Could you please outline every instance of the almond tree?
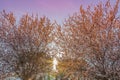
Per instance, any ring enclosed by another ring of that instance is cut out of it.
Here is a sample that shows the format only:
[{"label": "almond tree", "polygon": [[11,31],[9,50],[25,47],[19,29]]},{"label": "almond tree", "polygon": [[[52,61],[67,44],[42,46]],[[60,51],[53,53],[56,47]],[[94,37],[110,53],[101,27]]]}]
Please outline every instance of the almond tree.
[{"label": "almond tree", "polygon": [[[0,66],[1,64],[0,69],[0,79],[2,79],[10,75],[9,73],[12,72],[12,71],[10,67],[12,66],[8,64],[12,64],[7,61],[12,59],[11,58],[10,54],[11,56],[10,47],[8,47],[8,43],[6,42],[8,33],[10,32],[13,27],[12,24],[14,24],[15,20],[14,15],[13,17],[13,13],[6,14],[4,10],[3,12],[0,13],[0,50],[1,48],[0,55],[0,64],[1,62]],[[12,21],[9,20],[10,18],[11,20]],[[6,60],[7,59],[9,60]]]},{"label": "almond tree", "polygon": [[[53,26],[49,19],[45,17],[38,18],[38,16],[34,16],[24,15],[23,16],[20,20],[21,21],[17,22],[15,21],[15,17],[13,15],[13,13],[6,13],[4,10],[1,15],[1,24],[2,24],[1,28],[6,28],[8,29],[3,31],[6,33],[6,36],[3,36],[4,43],[8,44],[6,46],[8,47],[5,47],[10,49],[7,49],[7,53],[9,52],[9,54],[7,54],[5,58],[7,58],[3,61],[5,61],[10,65],[9,70],[11,69],[11,71],[24,80],[27,80],[31,78],[31,79],[39,73],[43,73],[47,71],[49,71],[50,66],[47,66],[50,64],[46,61],[50,59],[50,55],[49,57],[47,53],[47,48],[46,46],[51,42],[50,38],[50,34],[53,29]],[[9,58],[10,56],[10,60]],[[14,22],[13,20],[14,19]]]},{"label": "almond tree", "polygon": [[[69,17],[66,21],[64,29],[64,34],[65,38],[64,39],[65,43],[64,48],[66,49],[65,52],[65,53],[78,60],[80,60],[82,59],[88,63],[90,65],[84,66],[86,69],[85,73],[88,72],[87,77],[92,80],[92,79],[103,80],[119,80],[120,76],[120,66],[119,64],[120,60],[119,41],[119,32],[120,22],[119,24],[120,19],[118,15],[117,14],[119,7],[118,9],[119,4],[119,0],[117,0],[115,5],[113,6],[111,6],[110,1],[107,1],[106,4],[99,3],[98,5],[93,8],[92,9],[89,5],[87,9],[83,9],[81,5],[80,10],[80,12],[79,13],[75,13],[74,15]],[[77,64],[73,66],[73,67],[78,65]],[[74,61],[73,64],[75,63]],[[84,77],[86,77],[85,75]]]}]

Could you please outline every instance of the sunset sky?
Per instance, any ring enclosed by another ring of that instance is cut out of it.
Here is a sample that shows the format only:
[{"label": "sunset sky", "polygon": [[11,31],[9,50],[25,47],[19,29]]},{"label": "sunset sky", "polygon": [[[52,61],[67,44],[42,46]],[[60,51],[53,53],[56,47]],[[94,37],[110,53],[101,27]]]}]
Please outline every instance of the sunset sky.
[{"label": "sunset sky", "polygon": [[[93,6],[94,5],[100,1],[104,3],[105,2],[108,0],[0,0],[0,11],[4,10],[3,9],[7,11],[8,12],[10,11],[15,13],[15,16],[19,17],[23,14],[27,13],[32,14],[32,13],[37,14],[41,16],[46,16],[53,21],[56,20],[57,20],[57,21],[60,25],[64,20],[66,18],[70,15],[71,15],[75,12],[78,12],[79,10],[80,5],[83,5],[85,7],[89,4]],[[117,0],[111,0],[111,3],[115,4],[115,1]]]}]

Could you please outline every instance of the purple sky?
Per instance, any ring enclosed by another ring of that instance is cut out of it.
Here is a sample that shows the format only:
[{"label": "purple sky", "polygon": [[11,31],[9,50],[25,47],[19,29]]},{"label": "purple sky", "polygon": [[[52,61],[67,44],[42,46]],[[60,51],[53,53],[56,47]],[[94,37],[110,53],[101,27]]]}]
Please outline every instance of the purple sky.
[{"label": "purple sky", "polygon": [[[7,12],[11,11],[14,12],[17,17],[21,16],[23,14],[27,13],[31,14],[33,13],[37,14],[41,16],[45,15],[46,16],[53,21],[53,20],[57,20],[57,22],[61,24],[64,20],[66,18],[70,15],[71,15],[75,12],[78,12],[79,10],[80,5],[83,5],[84,7],[88,5],[89,4],[94,5],[100,1],[104,2],[103,3],[107,1],[108,0],[0,0],[0,10],[1,12],[4,8]],[[115,4],[115,1],[117,0],[111,0],[111,3]]]}]

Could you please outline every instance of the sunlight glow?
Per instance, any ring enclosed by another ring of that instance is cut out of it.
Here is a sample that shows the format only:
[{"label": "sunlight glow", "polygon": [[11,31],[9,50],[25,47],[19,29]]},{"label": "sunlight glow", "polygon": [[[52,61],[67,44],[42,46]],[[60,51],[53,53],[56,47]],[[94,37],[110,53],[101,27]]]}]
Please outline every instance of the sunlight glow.
[{"label": "sunlight glow", "polygon": [[57,67],[58,62],[56,58],[54,58],[53,61],[53,70],[56,71],[57,71],[56,65]]}]

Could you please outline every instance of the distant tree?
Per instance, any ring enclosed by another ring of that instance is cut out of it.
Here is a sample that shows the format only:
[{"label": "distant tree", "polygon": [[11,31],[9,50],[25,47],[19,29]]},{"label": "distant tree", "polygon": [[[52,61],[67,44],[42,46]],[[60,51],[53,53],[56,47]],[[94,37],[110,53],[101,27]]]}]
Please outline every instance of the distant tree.
[{"label": "distant tree", "polygon": [[[5,61],[10,65],[9,69],[12,69],[12,73],[13,72],[17,75],[24,80],[27,80],[33,76],[39,74],[37,73],[42,73],[49,70],[50,66],[47,66],[50,64],[46,61],[49,60],[50,60],[50,56],[48,56],[47,51],[47,47],[46,47],[50,41],[50,33],[52,32],[53,28],[53,26],[48,18],[44,17],[38,18],[36,15],[35,17],[33,16],[25,15],[21,18],[19,22],[16,22],[15,20],[15,16],[14,18],[13,13],[6,13],[4,10],[1,14],[1,23],[0,21],[1,27],[2,29],[6,28],[8,30],[4,30],[5,36],[4,35],[1,37],[6,45],[8,47],[5,47],[10,49],[3,49],[8,51],[6,52],[9,52],[4,59],[4,61]],[[2,31],[1,34],[2,36]]]},{"label": "distant tree", "polygon": [[[69,27],[62,27],[59,25],[57,25],[56,29],[56,33],[54,34],[56,38],[54,41],[59,47],[58,48],[59,52],[60,50],[59,55],[62,55],[58,57],[58,67],[57,65],[58,74],[57,74],[60,79],[63,80],[67,80],[69,78],[75,80],[79,79],[81,76],[85,76],[86,70],[87,63],[86,62],[82,57],[83,54],[82,53],[78,56],[77,54],[80,54],[76,52],[78,52],[77,49],[73,48],[75,46],[73,45],[78,45],[78,43],[77,44],[74,42],[78,42],[76,40],[73,40],[74,36],[71,36],[71,32],[72,33],[68,28]],[[80,56],[81,54],[81,58]]]}]

